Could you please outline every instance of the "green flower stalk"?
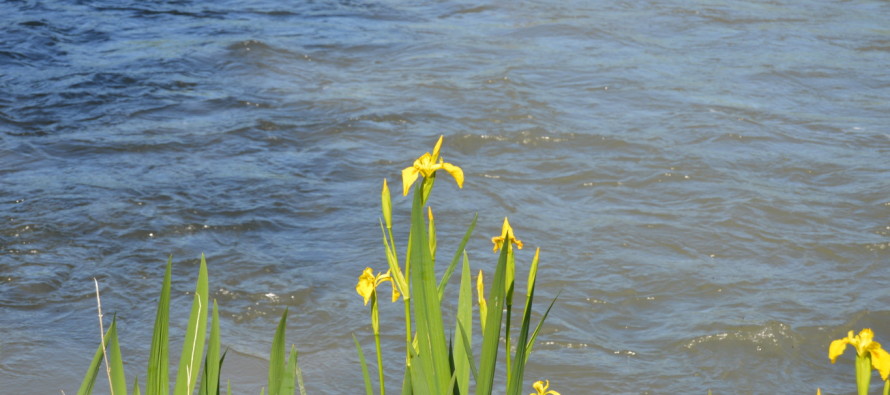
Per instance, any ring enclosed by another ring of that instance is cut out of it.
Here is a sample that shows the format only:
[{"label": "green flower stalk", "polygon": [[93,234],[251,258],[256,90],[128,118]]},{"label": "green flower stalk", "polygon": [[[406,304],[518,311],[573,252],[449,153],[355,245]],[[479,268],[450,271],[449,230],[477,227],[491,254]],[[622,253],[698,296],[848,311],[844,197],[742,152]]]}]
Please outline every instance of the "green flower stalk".
[{"label": "green flower stalk", "polygon": [[389,271],[384,274],[379,274],[375,276],[371,268],[367,267],[359,278],[356,288],[357,293],[363,297],[365,306],[371,301],[371,319],[373,332],[375,341],[378,369],[380,395],[385,394],[385,389],[380,340],[378,303],[376,288],[384,282],[388,281],[392,283],[392,302],[396,302],[400,296],[396,286],[393,281]]}]

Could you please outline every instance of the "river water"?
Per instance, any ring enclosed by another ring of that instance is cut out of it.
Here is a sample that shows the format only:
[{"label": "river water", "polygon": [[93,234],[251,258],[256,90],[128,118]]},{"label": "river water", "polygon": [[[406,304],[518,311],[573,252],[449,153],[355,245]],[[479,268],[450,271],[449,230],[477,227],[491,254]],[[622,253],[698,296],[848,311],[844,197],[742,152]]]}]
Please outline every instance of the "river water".
[{"label": "river water", "polygon": [[[99,341],[92,278],[99,279],[105,315],[118,314],[129,379],[144,378],[155,300],[168,254],[174,261],[173,358],[177,356],[201,252],[208,257],[212,296],[220,303],[224,347],[230,348],[224,376],[238,393],[257,393],[266,380],[265,360],[278,316],[289,307],[289,343],[297,344],[308,389],[314,393],[359,393],[363,385],[351,337],[354,332],[372,356],[367,310],[353,288],[364,266],[385,267],[378,225],[380,184],[386,177],[394,191],[400,190],[399,172],[445,134],[444,158],[467,172],[463,190],[443,176],[431,201],[439,227],[439,254],[449,258],[475,211],[480,222],[468,248],[471,264],[490,273],[496,260],[490,242],[506,215],[527,248],[517,253],[521,273],[537,246],[542,249],[537,298],[540,308],[561,292],[527,368],[527,382],[545,378],[562,394],[746,394],[853,393],[851,352],[833,366],[827,358],[828,343],[852,330],[873,327],[880,342],[890,340],[890,2],[874,0],[668,1],[437,1],[427,2],[324,0],[288,3],[273,1],[27,1],[0,3],[0,250],[0,375],[4,393],[73,394]],[[400,304],[382,306],[391,389],[398,387],[401,352]],[[404,246],[409,199],[395,195],[397,237]]]}]

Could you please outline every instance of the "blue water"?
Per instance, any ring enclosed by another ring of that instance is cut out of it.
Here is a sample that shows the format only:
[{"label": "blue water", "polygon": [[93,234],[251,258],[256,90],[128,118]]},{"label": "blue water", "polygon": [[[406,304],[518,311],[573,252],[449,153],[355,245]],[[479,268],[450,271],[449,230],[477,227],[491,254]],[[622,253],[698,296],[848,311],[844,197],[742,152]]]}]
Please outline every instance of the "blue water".
[{"label": "blue water", "polygon": [[[490,273],[496,260],[489,243],[506,215],[527,247],[517,257],[527,266],[535,246],[542,249],[537,295],[541,305],[561,292],[532,355],[526,381],[548,378],[560,393],[725,394],[854,393],[851,354],[831,365],[827,345],[850,330],[873,327],[879,341],[890,342],[890,27],[890,4],[885,1],[549,1],[483,2],[316,1],[287,4],[272,2],[11,1],[0,4],[0,295],[0,375],[4,393],[74,393],[99,340],[92,278],[99,279],[105,315],[118,314],[129,378],[143,377],[155,301],[167,256],[174,259],[174,340],[183,329],[201,252],[208,257],[212,296],[220,303],[224,347],[230,348],[225,375],[237,393],[257,393],[266,380],[264,364],[277,319],[286,306],[290,311],[289,342],[297,344],[309,392],[354,393],[363,388],[351,334],[371,346],[370,325],[354,284],[364,267],[386,265],[378,228],[380,183],[386,177],[394,191],[401,189],[400,171],[445,135],[444,158],[467,172],[463,190],[440,179],[431,202],[439,226],[439,253],[449,258],[475,211],[480,223],[468,248],[472,266]],[[391,388],[398,387],[402,332],[398,305],[382,307]],[[404,246],[408,201],[395,195],[397,236]]]}]

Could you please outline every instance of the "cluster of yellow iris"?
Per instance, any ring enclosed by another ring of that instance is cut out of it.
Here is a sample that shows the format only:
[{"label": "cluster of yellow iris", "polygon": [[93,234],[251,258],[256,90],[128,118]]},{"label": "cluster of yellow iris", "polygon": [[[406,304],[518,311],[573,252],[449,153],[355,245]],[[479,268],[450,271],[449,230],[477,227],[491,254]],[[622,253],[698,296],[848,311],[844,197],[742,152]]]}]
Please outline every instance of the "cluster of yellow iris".
[{"label": "cluster of yellow iris", "polygon": [[[833,364],[849,344],[856,349],[856,373],[859,395],[866,395],[868,388],[872,369],[877,370],[885,383],[884,395],[890,394],[890,353],[884,350],[879,343],[874,341],[874,334],[871,329],[865,328],[857,336],[851,330],[846,337],[832,341],[827,354]],[[461,168],[445,161],[440,156],[440,150],[444,138],[440,137],[431,153],[427,152],[416,159],[412,165],[402,170],[403,195],[407,196],[411,187],[419,177],[430,178],[439,170],[443,170],[451,175],[459,187],[463,188],[464,174]],[[376,337],[379,332],[379,326],[377,310],[377,287],[388,281],[392,287],[391,302],[395,302],[400,298],[400,293],[390,272],[374,274],[373,268],[367,267],[360,276],[355,290],[363,299],[365,305],[372,304],[372,326]],[[523,243],[515,237],[509,222],[505,217],[501,235],[492,237],[493,250],[498,251],[507,241],[522,250]],[[487,305],[484,295],[483,274],[480,269],[477,279],[478,303],[482,318],[486,316]],[[557,392],[549,389],[549,380],[533,382],[533,387],[536,392],[529,395],[561,395]],[[384,179],[384,193],[389,192]],[[816,394],[822,394],[820,388]],[[432,218],[431,210],[428,217]]]},{"label": "cluster of yellow iris", "polygon": [[[425,153],[416,159],[412,165],[402,170],[403,195],[407,196],[412,186],[420,176],[428,180],[439,170],[443,170],[451,175],[459,187],[463,188],[464,174],[461,168],[450,163],[446,163],[439,155],[444,137],[440,137],[434,147],[433,151]],[[377,287],[388,281],[392,287],[392,302],[396,302],[401,295],[396,282],[390,270],[375,275],[372,267],[367,267],[361,274],[355,287],[356,291],[363,299],[366,306],[371,302],[371,312],[372,328],[377,339],[379,335],[379,323],[377,307]],[[518,249],[522,249],[523,243],[515,237],[509,221],[505,218],[500,236],[492,237],[493,250],[496,251],[509,243],[515,244]],[[487,304],[484,295],[483,275],[481,269],[477,278],[477,286],[478,300],[481,317],[486,317]],[[561,395],[557,392],[549,389],[549,380],[533,382],[535,392],[529,395]],[[384,194],[388,195],[388,188],[384,179]],[[425,202],[428,191],[423,191]],[[381,382],[381,392],[383,392],[383,387]],[[431,210],[429,216],[432,221]],[[484,320],[482,324],[484,328]]]}]

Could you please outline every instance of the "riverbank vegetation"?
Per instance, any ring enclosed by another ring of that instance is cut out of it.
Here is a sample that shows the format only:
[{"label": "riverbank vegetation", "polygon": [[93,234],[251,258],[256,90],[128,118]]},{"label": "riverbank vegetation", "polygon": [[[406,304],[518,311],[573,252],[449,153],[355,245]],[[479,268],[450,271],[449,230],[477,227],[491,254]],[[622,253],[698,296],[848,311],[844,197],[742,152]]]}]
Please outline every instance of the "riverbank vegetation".
[{"label": "riverbank vegetation", "polygon": [[[377,272],[372,268],[357,268],[358,280],[355,290],[368,308],[374,339],[375,365],[369,364],[357,337],[353,337],[360,363],[355,378],[364,381],[366,394],[386,394],[385,369],[401,370],[402,380],[398,394],[492,394],[496,385],[505,388],[507,394],[518,394],[531,387],[537,394],[558,395],[548,381],[524,382],[526,366],[543,323],[556,300],[551,301],[535,324],[532,315],[540,250],[536,250],[529,267],[523,293],[514,291],[520,283],[516,278],[514,250],[524,247],[505,217],[500,235],[492,237],[493,249],[497,254],[496,266],[488,274],[478,269],[475,279],[465,247],[475,227],[477,217],[473,216],[462,239],[440,277],[436,277],[437,250],[436,221],[428,202],[438,175],[446,172],[461,189],[465,175],[460,167],[444,161],[440,153],[443,141],[441,136],[433,150],[422,155],[402,171],[403,194],[412,198],[408,239],[401,255],[393,235],[392,198],[386,179],[382,185],[380,229],[386,262],[385,272]],[[193,394],[212,395],[231,392],[229,385],[221,391],[220,373],[225,357],[221,344],[217,303],[209,300],[207,263],[202,255],[190,316],[173,385],[173,395]],[[111,395],[142,394],[138,378],[127,384],[115,317],[105,332],[98,282],[96,286],[101,339],[77,395],[91,394],[103,364]],[[171,381],[168,372],[171,270],[172,260],[168,261],[159,299],[144,386],[146,394],[169,394]],[[285,310],[273,337],[267,384],[260,394],[306,394],[295,345],[288,352],[284,342],[287,314]],[[403,361],[384,361],[380,343],[380,331],[404,331],[405,352]],[[391,302],[402,301],[404,322],[379,322],[379,308],[378,288],[382,285],[390,287]],[[460,278],[455,302],[446,300],[446,288],[455,273]],[[376,370],[376,386],[370,371]],[[446,317],[455,318],[446,324]]]},{"label": "riverbank vegetation", "polygon": [[[471,219],[460,243],[450,253],[450,260],[443,270],[436,270],[438,246],[436,231],[436,220],[429,199],[438,176],[446,172],[459,188],[463,188],[464,174],[461,167],[445,162],[441,155],[442,141],[441,136],[432,151],[422,155],[402,171],[402,195],[412,198],[408,237],[401,255],[393,231],[392,198],[386,179],[382,183],[380,231],[386,263],[382,268],[356,267],[358,278],[355,291],[368,309],[374,343],[374,365],[365,356],[365,349],[353,334],[353,342],[359,359],[355,379],[362,380],[367,395],[387,393],[385,371],[398,371],[402,378],[400,388],[394,392],[405,394],[491,394],[497,392],[518,395],[531,388],[534,395],[560,395],[547,380],[526,383],[526,367],[543,324],[557,299],[550,301],[546,308],[533,315],[533,310],[540,250],[536,250],[528,268],[528,276],[523,285],[517,280],[514,250],[524,246],[505,217],[500,234],[491,238],[497,258],[495,266],[486,273],[472,268],[465,247],[476,225],[476,215]],[[112,395],[138,394],[170,394],[171,386],[174,395],[231,393],[231,386],[221,384],[220,372],[226,353],[222,348],[217,301],[210,301],[207,263],[202,255],[186,332],[180,352],[176,378],[172,381],[168,370],[171,278],[172,259],[168,259],[159,297],[147,369],[141,386],[138,376],[128,383],[122,356],[116,317],[112,316],[107,331],[101,307],[99,284],[95,283],[99,321],[100,344],[93,356],[77,395],[89,395],[104,375]],[[847,336],[829,344],[828,357],[833,364],[849,344],[856,349],[855,376],[859,395],[867,395],[873,370],[877,370],[884,381],[883,395],[890,393],[890,355],[876,342],[871,329],[865,329],[855,336],[851,330]],[[307,394],[295,344],[287,348],[285,341],[288,312],[284,310],[274,333],[269,358],[267,387],[257,390],[262,395]],[[385,361],[380,342],[381,332],[404,331],[404,359]],[[380,322],[380,310],[400,301],[404,322]],[[446,290],[454,274],[459,276],[456,300],[448,300]],[[382,303],[378,291],[382,288],[385,293],[382,299],[392,303]]]}]

